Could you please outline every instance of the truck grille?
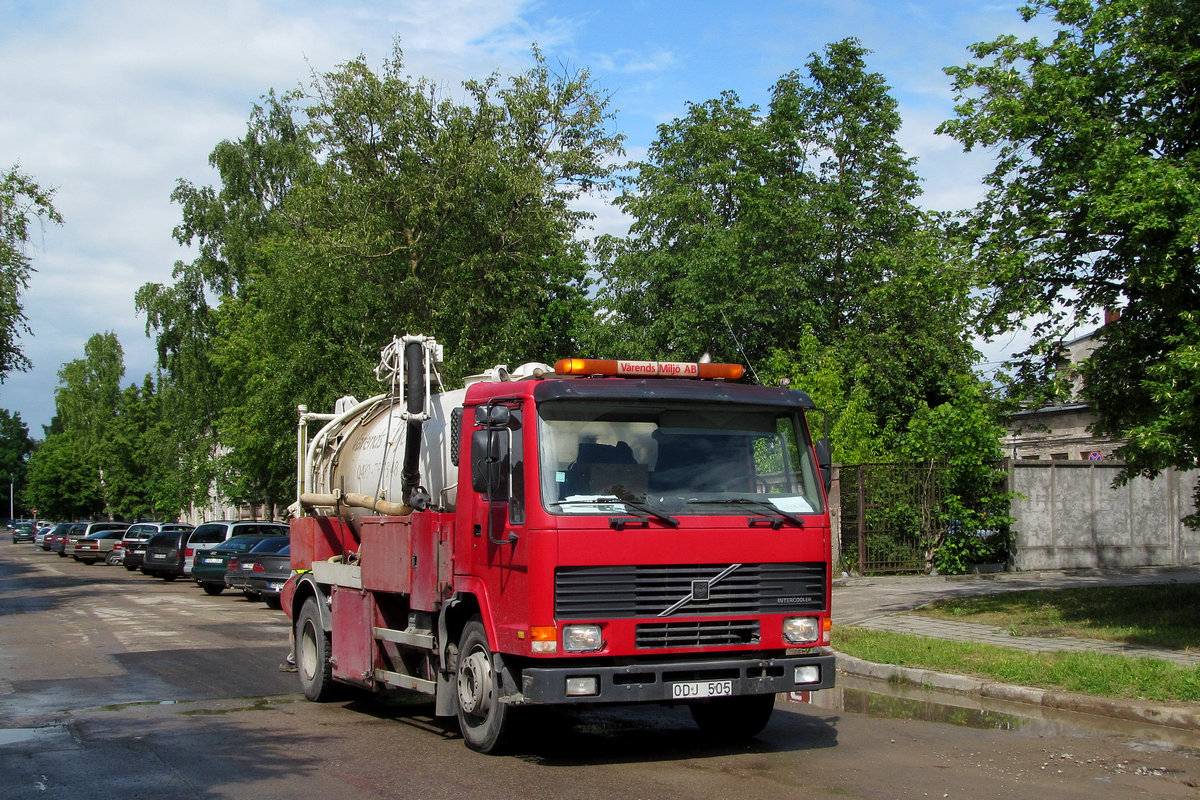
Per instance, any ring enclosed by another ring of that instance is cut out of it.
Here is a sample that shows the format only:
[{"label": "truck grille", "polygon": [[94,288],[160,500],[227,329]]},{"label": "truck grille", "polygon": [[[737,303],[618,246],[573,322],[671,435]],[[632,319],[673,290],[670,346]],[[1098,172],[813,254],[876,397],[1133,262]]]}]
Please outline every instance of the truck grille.
[{"label": "truck grille", "polygon": [[638,624],[635,629],[635,643],[638,648],[697,647],[759,644],[759,622],[755,620],[721,620],[717,621],[704,621]]},{"label": "truck grille", "polygon": [[[658,616],[690,595],[697,582],[705,584],[730,567],[725,564],[683,565],[560,567],[555,572],[555,612],[558,619],[633,618]],[[805,563],[743,564],[708,588],[708,599],[690,599],[672,613],[679,616],[723,616],[820,611],[825,609],[826,567],[822,562]]]}]

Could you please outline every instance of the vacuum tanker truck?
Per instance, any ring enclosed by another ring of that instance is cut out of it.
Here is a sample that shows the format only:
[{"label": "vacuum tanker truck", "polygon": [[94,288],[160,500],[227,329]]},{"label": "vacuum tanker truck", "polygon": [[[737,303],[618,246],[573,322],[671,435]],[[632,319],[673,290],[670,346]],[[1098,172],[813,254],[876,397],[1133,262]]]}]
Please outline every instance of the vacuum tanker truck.
[{"label": "vacuum tanker truck", "polygon": [[311,701],[325,700],[343,683],[371,691],[406,690],[430,695],[438,715],[455,716],[468,747],[490,753],[505,745],[515,716],[531,705],[643,703],[686,704],[700,729],[726,739],[753,736],[767,725],[777,694],[829,688],[835,680],[830,650],[831,534],[825,495],[830,467],[828,441],[810,434],[811,399],[801,391],[743,383],[741,365],[584,359],[495,367],[466,380],[463,389],[443,391],[437,374],[443,348],[429,336],[404,336],[385,347],[377,374],[386,390],[368,399],[342,398],[330,414],[299,409],[297,498],[290,524],[292,576],[284,587],[282,605],[293,621],[295,656],[303,691]]}]

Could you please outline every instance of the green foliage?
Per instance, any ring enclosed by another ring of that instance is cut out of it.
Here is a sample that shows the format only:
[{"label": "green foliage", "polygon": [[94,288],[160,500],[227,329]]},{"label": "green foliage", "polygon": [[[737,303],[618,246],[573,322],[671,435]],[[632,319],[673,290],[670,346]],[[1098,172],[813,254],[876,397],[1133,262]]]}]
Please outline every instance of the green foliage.
[{"label": "green foliage", "polygon": [[626,355],[695,357],[708,350],[717,359],[763,364],[776,349],[793,350],[806,325],[823,342],[839,345],[864,318],[863,300],[871,287],[889,280],[913,261],[926,234],[923,217],[911,201],[920,193],[912,165],[895,140],[901,122],[883,77],[865,70],[865,48],[849,38],[810,58],[806,76],[792,71],[775,84],[768,113],[742,104],[734,92],[689,107],[687,117],[662,125],[645,162],[635,164],[618,203],[634,220],[627,241],[604,241],[601,302],[609,314],[611,345],[626,348]]},{"label": "green foliage", "polygon": [[62,224],[62,218],[52,204],[54,189],[44,190],[30,177],[14,166],[0,177],[0,383],[12,370],[25,371],[31,365],[17,341],[22,333],[30,333],[21,300],[33,269],[26,250],[34,221],[39,220]]},{"label": "green foliage", "polygon": [[978,380],[959,375],[953,399],[933,408],[923,404],[910,420],[907,432],[900,442],[899,451],[903,458],[914,460],[933,459],[944,465],[938,476],[942,501],[939,530],[943,532],[933,544],[932,561],[938,571],[947,574],[961,574],[974,564],[1008,560],[1010,518],[1007,514],[1010,496],[1004,489],[1005,478],[1001,460],[1000,439],[1004,431],[997,422],[996,413]]},{"label": "green foliage", "polygon": [[497,75],[463,84],[464,101],[456,102],[427,80],[406,76],[399,50],[377,73],[361,57],[313,80],[310,94],[269,95],[252,116],[246,138],[219,144],[211,159],[222,180],[219,189],[181,183],[176,192],[185,218],[175,233],[182,243],[198,243],[200,255],[193,263],[177,265],[174,286],[146,285],[137,299],[158,339],[160,360],[179,399],[180,430],[198,465],[204,452],[219,456],[218,487],[229,499],[271,502],[290,495],[294,478],[294,408],[300,403],[327,409],[342,394],[372,395],[382,390],[370,377],[380,349],[397,333],[434,334],[447,348],[443,375],[450,383],[487,365],[570,354],[580,325],[589,325],[586,252],[574,236],[589,217],[574,203],[582,194],[607,187],[622,138],[607,131],[611,112],[585,71],[555,73],[535,50],[533,67],[505,80]]},{"label": "green foliage", "polygon": [[100,466],[81,433],[73,431],[49,435],[32,455],[29,464],[28,481],[25,498],[29,506],[38,508],[41,516],[46,518],[73,519],[93,517],[101,513],[105,505],[99,479]]},{"label": "green foliage", "polygon": [[18,412],[14,413],[0,408],[0,481],[10,484],[14,499],[14,512],[18,516],[25,516],[20,499],[24,492],[28,459],[34,448],[34,442],[30,439],[28,429]]},{"label": "green foliage", "polygon": [[883,77],[865,70],[866,50],[849,38],[811,56],[805,74],[791,72],[776,82],[768,112],[742,105],[733,92],[690,107],[686,117],[661,126],[647,162],[636,164],[618,204],[634,219],[628,239],[603,241],[600,301],[607,313],[595,346],[612,355],[693,358],[706,351],[716,359],[749,363],[759,381],[774,382],[785,377],[831,412],[834,460],[849,463],[885,459],[921,402],[938,405],[953,395],[955,376],[969,374],[975,353],[962,333],[973,303],[958,241],[940,216],[920,212],[912,202],[920,193],[912,162],[896,141],[900,119]]},{"label": "green foliage", "polygon": [[1121,320],[1104,328],[1086,369],[1084,393],[1100,414],[1097,433],[1130,438],[1122,453],[1127,462],[1126,475],[1153,475],[1167,466],[1196,467],[1200,424],[1200,406],[1181,397],[1194,382],[1195,315],[1200,309],[1200,125],[1196,125],[1196,99],[1200,94],[1195,0],[1030,0],[1023,17],[1050,17],[1059,30],[1049,42],[1006,36],[972,46],[975,63],[948,69],[958,96],[957,116],[940,127],[968,148],[986,147],[997,156],[987,195],[970,219],[979,271],[990,285],[983,330],[996,334],[1040,315],[1039,341],[1025,359],[1022,379],[1038,382],[1045,377],[1057,344],[1072,325],[1094,323],[1097,309],[1123,307]]}]

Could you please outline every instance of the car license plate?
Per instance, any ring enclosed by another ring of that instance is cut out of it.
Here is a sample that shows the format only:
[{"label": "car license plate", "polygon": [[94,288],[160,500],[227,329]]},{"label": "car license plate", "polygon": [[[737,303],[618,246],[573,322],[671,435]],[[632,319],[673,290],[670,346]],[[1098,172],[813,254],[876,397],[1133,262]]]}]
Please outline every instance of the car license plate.
[{"label": "car license plate", "polygon": [[207,558],[202,561],[207,564],[220,564],[221,560],[218,558]]},{"label": "car license plate", "polygon": [[162,553],[153,553],[155,554],[151,554],[151,558],[158,559],[164,559],[166,558],[166,554]]},{"label": "car license plate", "polygon": [[267,584],[268,589],[278,591],[282,589],[282,584],[277,582],[271,582]]},{"label": "car license plate", "polygon": [[685,699],[732,696],[732,680],[717,680],[715,681],[681,682],[671,684],[672,699]]}]

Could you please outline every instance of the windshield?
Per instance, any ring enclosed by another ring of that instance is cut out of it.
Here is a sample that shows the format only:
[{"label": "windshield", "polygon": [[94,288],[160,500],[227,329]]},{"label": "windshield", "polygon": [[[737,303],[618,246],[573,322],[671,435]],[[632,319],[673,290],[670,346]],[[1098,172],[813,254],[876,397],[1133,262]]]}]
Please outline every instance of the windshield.
[{"label": "windshield", "polygon": [[775,510],[797,515],[821,510],[819,481],[797,411],[779,407],[674,405],[587,400],[547,402],[539,406],[540,459],[543,502],[553,514],[612,514],[637,513],[639,504],[651,512],[679,515],[716,514],[771,515]]}]

